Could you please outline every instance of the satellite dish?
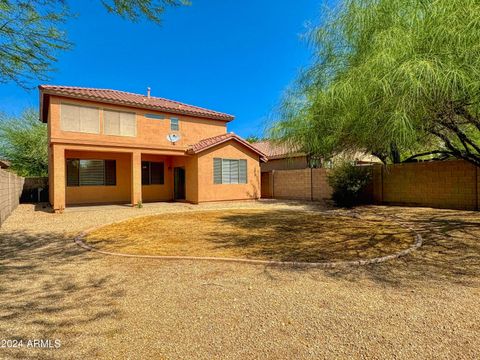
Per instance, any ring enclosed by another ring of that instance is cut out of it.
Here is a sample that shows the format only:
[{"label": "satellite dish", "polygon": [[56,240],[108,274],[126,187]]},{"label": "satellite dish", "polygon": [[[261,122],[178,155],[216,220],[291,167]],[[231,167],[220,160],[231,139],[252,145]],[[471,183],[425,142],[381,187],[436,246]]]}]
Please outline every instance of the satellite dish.
[{"label": "satellite dish", "polygon": [[173,143],[174,143],[180,140],[180,135],[174,134],[168,134],[167,136],[167,140]]}]

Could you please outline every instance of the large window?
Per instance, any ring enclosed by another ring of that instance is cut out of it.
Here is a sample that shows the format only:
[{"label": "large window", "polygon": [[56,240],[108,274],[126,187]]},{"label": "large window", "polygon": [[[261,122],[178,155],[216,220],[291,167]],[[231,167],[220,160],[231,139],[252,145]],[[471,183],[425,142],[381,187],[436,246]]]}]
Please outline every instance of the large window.
[{"label": "large window", "polygon": [[83,186],[106,185],[116,185],[116,160],[94,160],[72,159],[67,159],[66,163],[67,181],[67,186]]},{"label": "large window", "polygon": [[243,159],[228,159],[214,158],[214,184],[243,184],[247,183],[247,161]]},{"label": "large window", "polygon": [[135,113],[115,111],[111,110],[104,110],[104,132],[106,135],[129,136],[133,137],[136,136],[136,117]]},{"label": "large window", "polygon": [[61,124],[61,128],[63,131],[67,131],[89,133],[99,133],[99,108],[82,106],[67,104],[61,104],[60,114]]},{"label": "large window", "polygon": [[158,162],[142,161],[142,185],[164,184],[164,162]]}]

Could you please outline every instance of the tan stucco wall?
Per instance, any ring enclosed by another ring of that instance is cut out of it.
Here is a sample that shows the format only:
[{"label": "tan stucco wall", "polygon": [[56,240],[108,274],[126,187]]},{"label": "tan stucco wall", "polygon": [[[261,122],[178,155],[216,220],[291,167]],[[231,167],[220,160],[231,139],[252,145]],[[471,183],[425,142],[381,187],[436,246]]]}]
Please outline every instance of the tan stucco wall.
[{"label": "tan stucco wall", "polygon": [[[199,118],[85,101],[74,100],[51,96],[48,124],[50,201],[55,210],[62,210],[66,205],[96,203],[110,203],[119,202],[135,204],[141,202],[173,200],[174,194],[173,167],[181,167],[185,168],[186,184],[186,201],[193,202],[254,199],[260,197],[260,170],[258,154],[244,147],[233,140],[196,155],[185,155],[188,146],[206,138],[226,133],[226,122]],[[60,122],[60,105],[62,101],[66,103],[135,112],[137,124],[137,137],[126,137],[103,135],[103,114],[100,110],[100,134],[91,134],[61,131]],[[117,186],[66,187],[65,175],[65,158],[98,159],[117,159]],[[248,184],[213,184],[213,157],[247,159]],[[165,185],[141,185],[141,160],[148,161],[165,161]],[[156,120],[144,117],[145,113],[162,114],[179,118],[181,140],[174,145],[166,140],[166,135],[170,133],[170,122],[166,120]]]},{"label": "tan stucco wall", "polygon": [[[259,158],[257,154],[234,141],[230,141],[201,153],[198,156],[198,202],[211,201],[238,200],[256,199],[260,197],[260,173]],[[215,157],[233,159],[247,159],[247,184],[214,184],[213,179],[213,160]]]},{"label": "tan stucco wall", "polygon": [[[87,101],[77,100],[52,96],[50,102],[49,121],[49,139],[54,142],[70,143],[88,145],[116,146],[157,149],[164,149],[185,150],[188,146],[206,138],[226,133],[226,122],[189,116],[133,108]],[[95,106],[101,109],[108,109],[132,112],[136,112],[136,124],[137,134],[135,137],[103,135],[103,112],[100,110],[100,134],[94,134],[75,132],[62,131],[60,122],[61,102],[72,104],[91,106]],[[158,120],[144,117],[147,114],[161,114],[167,117],[175,117],[179,119],[179,131],[171,131],[169,119]],[[165,137],[172,132],[181,135],[181,139],[174,145],[169,142]]]},{"label": "tan stucco wall", "polygon": [[73,186],[75,187],[66,186],[66,205],[80,204],[109,203],[129,203],[131,192],[131,158],[129,154],[76,151],[66,150],[65,154],[65,158],[93,159],[116,160],[116,186]]},{"label": "tan stucco wall", "polygon": [[274,170],[284,170],[303,169],[308,168],[308,164],[306,156],[301,156],[297,157],[291,157],[280,159],[271,159],[267,162],[261,164],[261,171],[266,172]]}]

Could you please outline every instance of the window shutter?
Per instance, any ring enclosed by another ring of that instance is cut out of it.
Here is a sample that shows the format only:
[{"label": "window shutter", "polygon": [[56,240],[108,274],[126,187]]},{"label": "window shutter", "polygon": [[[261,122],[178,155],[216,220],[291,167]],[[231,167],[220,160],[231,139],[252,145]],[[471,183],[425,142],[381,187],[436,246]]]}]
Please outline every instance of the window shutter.
[{"label": "window shutter", "polygon": [[112,185],[112,186],[116,185],[116,161],[114,160],[105,160],[105,185]]},{"label": "window shutter", "polygon": [[233,184],[238,184],[239,182],[239,160],[230,160],[230,183]]},{"label": "window shutter", "polygon": [[230,160],[226,159],[222,159],[222,184],[230,184],[230,170],[231,172]]},{"label": "window shutter", "polygon": [[99,109],[92,107],[79,106],[67,104],[61,104],[61,129],[64,131],[69,131],[89,133],[99,133]]},{"label": "window shutter", "polygon": [[213,173],[214,180],[214,184],[221,184],[222,182],[222,159],[220,158],[214,158],[214,169]]},{"label": "window shutter", "polygon": [[77,132],[80,131],[80,121],[79,108],[76,106],[65,104],[61,104],[61,127],[62,131],[73,131]]},{"label": "window shutter", "polygon": [[104,113],[104,133],[107,135],[119,135],[120,133],[120,117],[118,112],[111,111],[107,110],[104,110],[103,115]]},{"label": "window shutter", "polygon": [[105,181],[105,177],[104,160],[80,160],[80,168],[79,172],[80,178],[80,185],[104,185]]},{"label": "window shutter", "polygon": [[127,136],[136,136],[136,114],[134,113],[122,112],[110,110],[104,110],[104,133],[108,135]]},{"label": "window shutter", "polygon": [[67,159],[66,163],[67,179],[67,186],[79,186],[79,160],[77,159]]},{"label": "window shutter", "polygon": [[89,133],[99,133],[99,108],[83,107],[78,107],[79,111],[80,127],[80,132]]},{"label": "window shutter", "polygon": [[120,115],[120,135],[125,136],[132,136],[132,137],[136,136],[136,124],[135,113],[129,113],[121,112]]},{"label": "window shutter", "polygon": [[239,183],[247,183],[247,160],[243,159],[239,160]]}]

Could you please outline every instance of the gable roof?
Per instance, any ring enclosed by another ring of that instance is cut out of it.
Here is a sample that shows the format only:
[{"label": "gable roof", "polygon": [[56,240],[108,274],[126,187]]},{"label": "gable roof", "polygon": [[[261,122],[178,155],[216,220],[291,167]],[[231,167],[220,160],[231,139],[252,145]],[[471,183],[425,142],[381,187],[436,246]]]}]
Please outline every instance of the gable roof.
[{"label": "gable roof", "polygon": [[262,152],[270,159],[279,159],[289,157],[301,156],[305,156],[306,154],[300,151],[299,152],[299,147],[291,146],[284,143],[277,143],[270,140],[261,141],[250,144]]},{"label": "gable roof", "polygon": [[[211,110],[163,98],[155,97],[149,97],[144,95],[115,90],[107,89],[90,88],[67,86],[45,85],[40,85],[39,88],[41,95],[41,108],[44,100],[44,95],[57,95],[77,99],[98,101],[98,102],[135,107],[188,115],[224,121],[229,122],[235,118],[231,115]],[[45,114],[42,114],[42,121],[46,122]]]},{"label": "gable roof", "polygon": [[266,162],[267,158],[265,154],[261,151],[253,146],[245,140],[239,136],[233,133],[228,133],[220,135],[213,137],[204,139],[199,142],[195,144],[191,145],[187,151],[187,153],[192,154],[196,154],[226,142],[232,140],[236,141],[242,145],[248,148],[259,155],[261,161]]}]

